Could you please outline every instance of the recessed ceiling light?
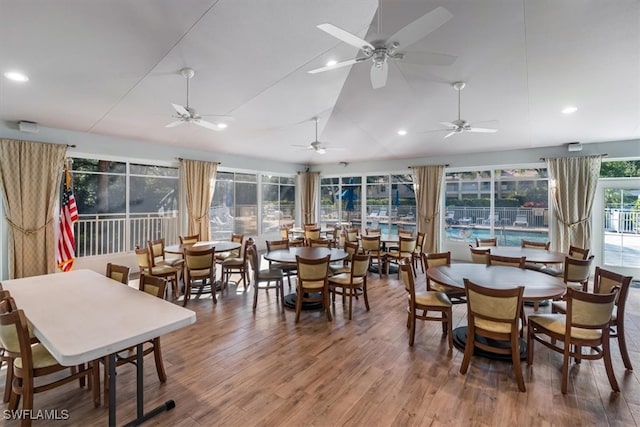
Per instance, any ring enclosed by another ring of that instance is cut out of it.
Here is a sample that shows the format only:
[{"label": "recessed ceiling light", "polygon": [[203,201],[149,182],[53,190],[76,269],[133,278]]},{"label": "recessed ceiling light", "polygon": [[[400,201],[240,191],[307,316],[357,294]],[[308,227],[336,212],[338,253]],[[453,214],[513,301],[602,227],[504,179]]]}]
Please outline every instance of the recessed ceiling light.
[{"label": "recessed ceiling light", "polygon": [[326,64],[326,66],[333,66],[337,64],[337,61],[335,60],[329,60]]},{"label": "recessed ceiling light", "polygon": [[25,82],[29,80],[28,76],[22,73],[15,71],[9,71],[4,73],[4,75],[7,79],[18,82]]},{"label": "recessed ceiling light", "polygon": [[573,106],[566,106],[562,111],[563,114],[571,114],[577,111],[577,107]]},{"label": "recessed ceiling light", "polygon": [[224,129],[228,127],[229,126],[225,123],[221,123],[217,124],[217,126],[219,129]]},{"label": "recessed ceiling light", "polygon": [[407,135],[407,131],[403,129],[399,130],[397,132],[398,135],[403,136]]}]

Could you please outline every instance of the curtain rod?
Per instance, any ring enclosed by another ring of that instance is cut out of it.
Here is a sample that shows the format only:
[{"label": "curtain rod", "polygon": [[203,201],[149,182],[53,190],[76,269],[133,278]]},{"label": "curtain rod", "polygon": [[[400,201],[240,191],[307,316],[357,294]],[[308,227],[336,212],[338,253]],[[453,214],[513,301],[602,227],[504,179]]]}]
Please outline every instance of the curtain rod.
[{"label": "curtain rod", "polygon": [[[409,169],[411,169],[415,167],[423,167],[421,166],[408,166]],[[441,166],[447,167],[450,167],[450,164],[445,164]]]},{"label": "curtain rod", "polygon": [[[596,155],[589,155],[590,156],[595,156],[606,157],[609,155],[606,153],[602,153],[604,154]],[[568,156],[562,158],[577,157],[588,157],[588,155],[587,155],[583,156]],[[545,161],[551,158],[547,158],[541,157],[540,159],[541,161]]]},{"label": "curtain rod", "polygon": [[[180,161],[186,160],[183,158],[179,157],[175,158]],[[219,165],[222,163],[220,162],[213,162]]]},{"label": "curtain rod", "polygon": [[76,148],[76,145],[74,144],[66,144],[66,147],[69,148]]}]

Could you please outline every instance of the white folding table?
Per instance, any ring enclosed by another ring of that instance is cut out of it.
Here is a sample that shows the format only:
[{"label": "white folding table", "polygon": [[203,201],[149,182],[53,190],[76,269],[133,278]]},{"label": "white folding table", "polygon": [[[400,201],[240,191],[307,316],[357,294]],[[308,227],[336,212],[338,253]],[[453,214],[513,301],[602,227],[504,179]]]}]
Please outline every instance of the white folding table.
[{"label": "white folding table", "polygon": [[19,308],[23,309],[28,320],[32,323],[34,334],[62,366],[72,366],[109,356],[109,426],[115,426],[116,416],[115,357],[116,353],[132,346],[137,346],[137,418],[127,425],[136,425],[164,411],[174,407],[176,403],[171,400],[145,414],[143,408],[143,370],[142,343],[194,323],[196,319],[195,312],[184,308],[124,285],[91,270],[78,270],[11,280],[2,282],[2,287],[10,292]]}]

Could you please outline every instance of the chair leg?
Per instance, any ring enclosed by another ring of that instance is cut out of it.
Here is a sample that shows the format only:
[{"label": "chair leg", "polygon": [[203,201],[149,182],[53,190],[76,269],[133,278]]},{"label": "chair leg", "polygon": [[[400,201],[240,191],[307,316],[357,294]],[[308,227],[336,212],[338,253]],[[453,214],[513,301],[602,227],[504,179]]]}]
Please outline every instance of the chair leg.
[{"label": "chair leg", "polygon": [[443,315],[446,315],[447,322],[447,332],[448,338],[449,350],[453,350],[453,343],[452,322],[452,310],[450,309],[443,313]]},{"label": "chair leg", "polygon": [[409,345],[412,346],[414,345],[415,337],[416,322],[415,313],[414,309],[410,309],[409,318],[408,317],[409,336]]},{"label": "chair leg", "polygon": [[284,280],[282,279],[278,279],[277,284],[277,286],[279,286],[280,295],[281,303],[281,309],[283,313],[285,312],[285,308],[284,289]]},{"label": "chair leg", "polygon": [[7,364],[6,375],[5,387],[3,399],[4,403],[9,402],[10,399],[13,380],[13,358],[7,358],[6,360]]},{"label": "chair leg", "polygon": [[152,340],[153,345],[154,349],[154,356],[156,368],[159,380],[162,383],[166,382],[167,378],[166,373],[164,367],[161,349],[160,339],[157,337]]},{"label": "chair leg", "polygon": [[530,321],[527,330],[527,365],[531,365],[533,361],[534,346],[533,333],[533,327],[531,323]]},{"label": "chair leg", "polygon": [[565,341],[563,360],[562,370],[561,389],[562,394],[567,394],[568,384],[568,375],[570,356],[571,358],[570,351],[571,345]]},{"label": "chair leg", "polygon": [[526,389],[521,368],[520,357],[520,334],[513,332],[511,335],[512,361],[514,372],[516,379],[519,391],[522,392],[526,392]]},{"label": "chair leg", "polygon": [[616,332],[617,334],[619,347],[625,368],[628,370],[633,370],[633,369],[627,348],[626,341],[625,332],[623,323],[619,323],[616,328]]},{"label": "chair leg", "polygon": [[255,311],[257,307],[258,295],[259,289],[258,282],[257,279],[254,283],[254,287],[253,304],[253,310],[255,313]]},{"label": "chair leg", "polygon": [[326,288],[322,291],[323,295],[323,299],[326,313],[328,321],[332,321],[332,318],[330,304],[328,292],[328,288]]},{"label": "chair leg", "polygon": [[353,319],[352,318],[352,303],[354,290],[353,287],[350,287],[349,290],[349,320]]},{"label": "chair leg", "polygon": [[302,290],[300,289],[299,288],[296,297],[296,316],[295,323],[298,323],[300,318],[302,303],[303,296],[302,294]]},{"label": "chair leg", "polygon": [[370,311],[370,308],[368,298],[367,288],[366,283],[366,279],[363,284],[363,289],[362,293],[364,298],[365,306],[367,311]]},{"label": "chair leg", "polygon": [[[185,290],[183,298],[183,308],[187,303],[190,298],[191,292],[191,281],[189,277],[185,282]],[[215,300],[215,284],[212,284],[212,292],[214,295],[214,302]]]},{"label": "chair leg", "polygon": [[610,339],[606,339],[602,344],[603,352],[603,357],[606,371],[611,387],[614,392],[620,392],[619,387],[613,370],[611,358],[610,347]]},{"label": "chair leg", "polygon": [[100,361],[98,360],[93,360],[91,363],[92,390],[94,405],[96,408],[100,406],[100,371],[99,373]]},{"label": "chair leg", "polygon": [[465,349],[460,369],[460,374],[466,374],[474,349],[474,341],[475,333],[474,329],[472,325],[468,325],[467,329],[467,333]]}]

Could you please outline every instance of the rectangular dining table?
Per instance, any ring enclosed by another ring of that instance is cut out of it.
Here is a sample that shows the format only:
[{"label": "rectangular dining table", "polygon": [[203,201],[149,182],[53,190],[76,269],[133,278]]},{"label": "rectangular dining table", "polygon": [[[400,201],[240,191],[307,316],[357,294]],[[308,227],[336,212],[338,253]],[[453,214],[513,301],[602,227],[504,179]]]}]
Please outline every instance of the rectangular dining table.
[{"label": "rectangular dining table", "polygon": [[61,365],[72,366],[93,361],[108,356],[109,360],[109,426],[116,426],[116,410],[115,353],[137,345],[136,377],[137,418],[126,425],[136,425],[176,405],[172,400],[148,412],[144,413],[142,343],[194,323],[197,317],[194,312],[115,281],[91,270],[77,270],[69,272],[51,274],[4,281],[1,286],[10,292],[19,308],[23,309],[27,318],[32,325],[34,334]]}]

